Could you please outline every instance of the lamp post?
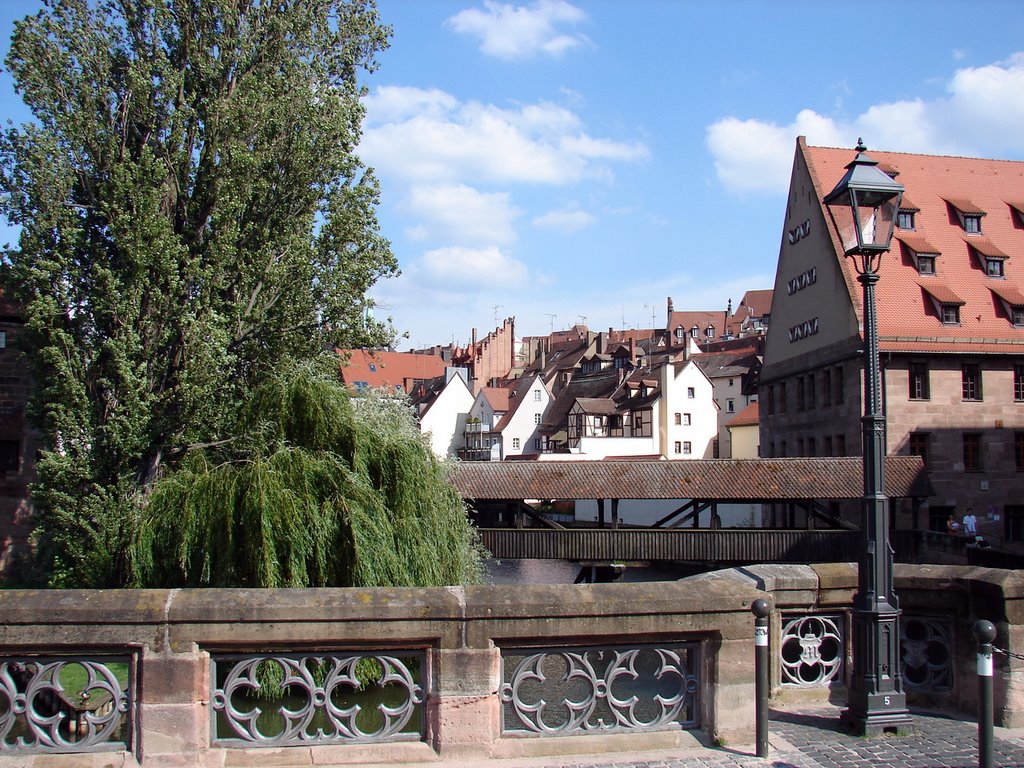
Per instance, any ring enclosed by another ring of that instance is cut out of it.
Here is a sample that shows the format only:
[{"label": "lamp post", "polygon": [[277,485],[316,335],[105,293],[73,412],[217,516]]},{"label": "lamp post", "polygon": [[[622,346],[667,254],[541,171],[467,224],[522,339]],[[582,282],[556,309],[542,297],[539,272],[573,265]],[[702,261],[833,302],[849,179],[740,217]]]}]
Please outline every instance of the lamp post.
[{"label": "lamp post", "polygon": [[863,290],[863,321],[865,342],[864,405],[862,428],[864,488],[862,530],[865,538],[858,570],[859,581],[853,607],[853,667],[847,708],[841,718],[856,732],[863,735],[908,731],[911,723],[902,686],[899,657],[899,607],[893,591],[892,562],[884,478],[885,442],[885,420],[881,407],[881,386],[875,302],[875,288],[882,253],[888,252],[904,187],[879,169],[859,139],[856,158],[848,165],[846,174],[824,201],[847,258],[851,258]]}]

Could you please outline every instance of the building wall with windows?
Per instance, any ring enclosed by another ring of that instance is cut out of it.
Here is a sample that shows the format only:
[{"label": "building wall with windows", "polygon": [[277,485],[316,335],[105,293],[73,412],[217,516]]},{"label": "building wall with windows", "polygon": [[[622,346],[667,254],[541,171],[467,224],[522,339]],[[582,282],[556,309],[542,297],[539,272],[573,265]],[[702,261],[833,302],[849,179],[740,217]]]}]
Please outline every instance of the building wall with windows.
[{"label": "building wall with windows", "polygon": [[495,429],[501,436],[502,460],[511,456],[540,454],[545,448],[544,439],[541,435],[540,430],[544,415],[553,399],[541,376],[535,375],[518,381],[512,391],[508,411]]},{"label": "building wall with windows", "polygon": [[36,479],[36,457],[41,445],[38,435],[28,424],[25,410],[31,388],[31,380],[23,354],[17,348],[25,324],[12,305],[0,291],[0,573],[7,575],[17,570],[22,557],[26,555],[30,533],[31,506],[28,494],[28,485]]},{"label": "building wall with windows", "polygon": [[[891,250],[882,259],[875,293],[888,453],[924,455],[936,492],[916,514],[909,504],[896,511],[896,526],[942,529],[949,513],[961,518],[971,507],[979,520],[979,532],[997,542],[1024,539],[1024,353],[1024,163],[869,151],[869,155],[906,188]],[[809,147],[801,136],[797,143],[759,387],[761,450],[764,456],[860,455],[863,376],[862,288],[850,263],[843,256],[821,200],[834,186],[855,154],[855,150]]]}]

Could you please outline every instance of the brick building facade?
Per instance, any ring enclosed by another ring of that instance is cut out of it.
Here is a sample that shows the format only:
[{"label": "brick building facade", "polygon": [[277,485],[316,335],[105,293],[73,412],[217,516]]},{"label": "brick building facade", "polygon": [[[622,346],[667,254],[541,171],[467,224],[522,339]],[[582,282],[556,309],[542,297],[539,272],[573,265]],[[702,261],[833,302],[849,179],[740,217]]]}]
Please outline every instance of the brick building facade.
[{"label": "brick building facade", "polygon": [[[998,542],[1024,541],[1024,306],[1024,163],[869,151],[880,167],[906,187],[891,250],[882,260],[876,292],[884,409],[887,419],[887,453],[923,455],[936,491],[920,511],[908,504],[895,511],[896,527],[944,530],[948,515],[962,516],[972,508],[979,521],[979,532]],[[851,149],[808,147],[802,136],[797,142],[760,387],[761,450],[764,456],[860,455],[861,451],[863,319],[861,287],[837,240],[822,203],[856,153]]]}]

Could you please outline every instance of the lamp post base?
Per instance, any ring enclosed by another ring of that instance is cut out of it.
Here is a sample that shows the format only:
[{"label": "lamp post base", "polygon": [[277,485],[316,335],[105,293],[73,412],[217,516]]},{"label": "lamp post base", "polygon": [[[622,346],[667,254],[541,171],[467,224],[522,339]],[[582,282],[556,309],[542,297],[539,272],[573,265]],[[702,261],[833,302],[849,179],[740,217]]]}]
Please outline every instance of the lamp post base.
[{"label": "lamp post base", "polygon": [[855,692],[851,692],[851,700],[848,708],[840,713],[840,722],[845,728],[856,735],[872,737],[888,734],[905,735],[915,732],[913,720],[905,706],[903,694],[897,696],[876,694],[868,697],[867,702],[853,702]]}]

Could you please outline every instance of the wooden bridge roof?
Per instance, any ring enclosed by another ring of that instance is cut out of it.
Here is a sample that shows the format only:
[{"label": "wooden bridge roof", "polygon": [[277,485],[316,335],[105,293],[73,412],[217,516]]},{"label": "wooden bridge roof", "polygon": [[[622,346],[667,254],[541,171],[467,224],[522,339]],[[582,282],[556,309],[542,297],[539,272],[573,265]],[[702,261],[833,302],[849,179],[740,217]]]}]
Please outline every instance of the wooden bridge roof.
[{"label": "wooden bridge roof", "polygon": [[[855,457],[732,460],[622,460],[455,462],[451,481],[464,499],[487,500],[529,499],[696,499],[716,501],[827,500],[857,499],[863,496],[862,459]],[[935,494],[922,460],[917,456],[888,456],[885,465],[886,494],[890,497],[926,497]]]}]

